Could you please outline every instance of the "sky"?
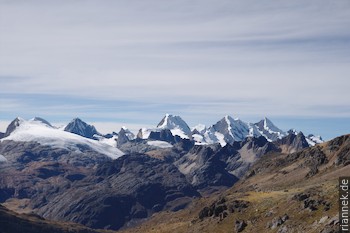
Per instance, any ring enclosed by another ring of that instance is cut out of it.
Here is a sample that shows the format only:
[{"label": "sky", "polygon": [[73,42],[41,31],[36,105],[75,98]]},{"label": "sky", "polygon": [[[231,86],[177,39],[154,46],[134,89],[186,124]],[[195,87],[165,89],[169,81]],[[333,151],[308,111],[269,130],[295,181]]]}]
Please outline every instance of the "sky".
[{"label": "sky", "polygon": [[179,115],[191,126],[201,123],[210,126],[227,114],[249,122],[256,122],[266,116],[284,131],[293,128],[308,133],[320,135],[327,140],[350,132],[350,0],[300,0],[288,1],[266,0],[181,0],[169,1],[157,0],[129,1],[109,0],[70,0],[50,1],[28,0],[22,1],[0,0],[0,131],[5,131],[7,124],[17,116],[28,119],[38,116],[58,125],[67,123],[76,116],[94,125],[103,133],[117,131],[124,125],[135,131],[142,126],[155,127],[165,113]]}]

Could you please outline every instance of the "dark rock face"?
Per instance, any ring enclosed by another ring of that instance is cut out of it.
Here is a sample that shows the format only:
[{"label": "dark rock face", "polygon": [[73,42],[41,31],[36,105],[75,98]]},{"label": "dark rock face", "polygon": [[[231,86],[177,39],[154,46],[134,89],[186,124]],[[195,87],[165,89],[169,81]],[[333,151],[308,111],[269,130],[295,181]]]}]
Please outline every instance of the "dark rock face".
[{"label": "dark rock face", "polygon": [[241,147],[246,146],[248,150],[253,150],[256,154],[257,157],[259,157],[267,153],[272,151],[277,152],[281,151],[280,150],[275,144],[268,141],[265,137],[261,136],[257,137],[249,137],[240,143],[241,145]]},{"label": "dark rock face", "polygon": [[44,199],[50,200],[44,205],[40,207],[38,213],[43,216],[51,219],[77,222],[93,228],[100,228],[117,229],[121,228],[124,224],[132,219],[139,219],[144,218],[155,212],[165,209],[177,210],[183,208],[190,202],[192,197],[200,195],[192,186],[187,183],[185,176],[180,173],[175,166],[142,154],[134,154],[132,155],[126,155],[114,161],[99,165],[94,174],[77,181],[74,183],[63,192],[53,193],[50,196],[45,193],[35,196],[34,201],[40,202]]},{"label": "dark rock face", "polygon": [[294,132],[289,132],[289,134],[281,139],[279,139],[276,141],[276,145],[281,146],[285,146],[288,148],[288,152],[290,153],[297,152],[305,148],[309,147],[309,145],[306,140],[305,136],[301,132],[296,135],[295,136]]},{"label": "dark rock face", "polygon": [[124,144],[130,141],[126,134],[126,132],[122,127],[118,134],[117,145],[118,149],[119,148]]},{"label": "dark rock face", "polygon": [[15,119],[11,122],[7,128],[7,129],[4,135],[3,136],[3,137],[7,137],[8,136],[20,125],[20,121],[22,121],[18,118]]},{"label": "dark rock face", "polygon": [[209,186],[232,186],[239,179],[231,174],[226,170],[226,164],[221,159],[219,154],[214,152],[220,148],[215,146],[194,146],[189,152],[189,153],[181,157],[175,164],[183,174],[185,174],[188,180],[192,185],[198,189],[202,189]]},{"label": "dark rock face", "polygon": [[338,137],[334,139],[329,143],[328,148],[331,152],[339,150],[339,151],[337,154],[336,160],[335,163],[336,166],[346,166],[350,164],[350,136],[348,135],[343,135],[345,136]]},{"label": "dark rock face", "polygon": [[75,118],[65,127],[64,131],[70,132],[88,138],[93,139],[93,135],[100,135],[100,133],[98,133],[94,126],[90,125],[89,125],[80,119],[79,118]]},{"label": "dark rock face", "polygon": [[184,139],[180,137],[177,135],[173,136],[173,135],[169,129],[163,129],[159,131],[152,131],[149,136],[148,139],[155,140],[165,141],[175,145],[181,150],[188,151],[194,146],[194,141],[189,139]]},{"label": "dark rock face", "polygon": [[4,138],[5,137],[5,133],[0,132],[0,139]]},{"label": "dark rock face", "polygon": [[[221,160],[227,164],[226,170],[240,178],[244,176],[252,164],[261,157],[261,156],[270,152],[278,152],[279,148],[272,143],[267,141],[264,137],[261,136],[256,138],[254,137],[249,137],[244,140],[238,144],[228,145],[222,148],[217,152],[220,156]],[[253,157],[250,155],[254,155]]]},{"label": "dark rock face", "polygon": [[153,140],[157,140],[164,141],[168,142],[172,144],[175,144],[175,137],[174,137],[169,129],[163,129],[159,131],[152,131],[149,136],[148,138]]},{"label": "dark rock face", "polygon": [[176,142],[175,147],[179,148],[179,150],[186,151],[187,151],[191,150],[194,146],[195,145],[194,141],[187,139],[183,139],[177,136],[175,136],[175,140]]}]

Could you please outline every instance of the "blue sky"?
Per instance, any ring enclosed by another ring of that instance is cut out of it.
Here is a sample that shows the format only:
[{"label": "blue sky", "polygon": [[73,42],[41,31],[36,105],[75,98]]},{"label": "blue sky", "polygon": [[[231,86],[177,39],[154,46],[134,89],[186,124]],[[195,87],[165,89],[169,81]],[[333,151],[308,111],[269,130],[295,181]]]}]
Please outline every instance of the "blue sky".
[{"label": "blue sky", "polygon": [[100,131],[117,131],[120,126],[125,125],[134,130],[142,126],[155,126],[165,113],[180,114],[191,126],[201,123],[211,125],[227,114],[251,122],[255,122],[266,116],[282,129],[296,128],[305,132],[319,134],[327,139],[350,132],[350,78],[350,2],[346,0],[284,1],[187,0],[165,1],[160,0],[128,1],[33,1],[11,1],[1,0],[0,8],[0,130],[4,131],[7,124],[18,115],[27,118],[39,116],[58,124],[63,124],[78,116],[87,121],[95,124]]}]

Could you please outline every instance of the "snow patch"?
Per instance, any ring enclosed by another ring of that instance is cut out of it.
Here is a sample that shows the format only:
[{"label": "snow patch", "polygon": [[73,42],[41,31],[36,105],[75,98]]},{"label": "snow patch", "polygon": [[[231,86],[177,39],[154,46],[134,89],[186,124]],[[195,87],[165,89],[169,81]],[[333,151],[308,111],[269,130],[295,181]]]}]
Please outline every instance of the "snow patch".
[{"label": "snow patch", "polygon": [[147,144],[151,146],[154,146],[160,148],[171,148],[174,146],[169,143],[164,141],[154,140],[156,141],[148,141]]},{"label": "snow patch", "polygon": [[201,124],[199,124],[191,128],[191,131],[197,130],[198,132],[203,134],[206,130],[207,129],[205,125]]},{"label": "snow patch", "polygon": [[223,148],[227,143],[225,140],[225,137],[222,133],[216,132],[214,133],[218,141]]},{"label": "snow patch", "polygon": [[159,132],[160,130],[161,129],[153,128],[154,129],[148,128],[142,128],[140,129],[141,135],[141,139],[148,139],[152,131],[153,132]]},{"label": "snow patch", "polygon": [[4,156],[0,154],[0,163],[8,162],[7,161],[7,160]]},{"label": "snow patch", "polygon": [[100,142],[104,144],[114,147],[117,147],[117,142],[118,136],[114,135],[110,138],[106,138],[102,136],[98,135],[94,135],[94,138],[97,138],[99,142]]}]

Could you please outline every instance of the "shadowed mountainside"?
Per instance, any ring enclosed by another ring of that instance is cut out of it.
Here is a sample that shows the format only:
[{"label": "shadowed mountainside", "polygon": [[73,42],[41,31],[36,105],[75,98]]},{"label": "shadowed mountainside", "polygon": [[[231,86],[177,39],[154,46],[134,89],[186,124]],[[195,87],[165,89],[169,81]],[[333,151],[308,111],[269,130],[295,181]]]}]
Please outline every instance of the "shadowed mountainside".
[{"label": "shadowed mountainside", "polygon": [[122,231],[123,233],[130,232],[214,232],[222,233],[227,232],[276,232],[280,233],[299,232],[310,232],[333,233],[338,232],[339,223],[338,210],[338,177],[343,176],[350,176],[350,135],[344,135],[325,143],[290,154],[272,153],[264,155],[253,165],[244,178],[236,183],[232,188],[195,201],[189,208],[175,213],[160,213],[155,215],[148,221],[137,227]]}]

